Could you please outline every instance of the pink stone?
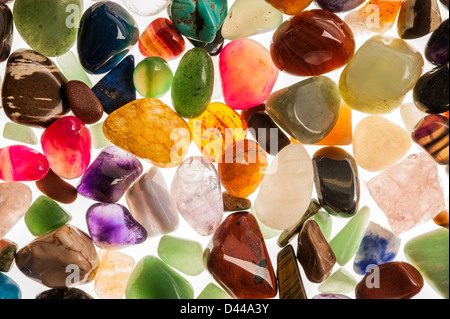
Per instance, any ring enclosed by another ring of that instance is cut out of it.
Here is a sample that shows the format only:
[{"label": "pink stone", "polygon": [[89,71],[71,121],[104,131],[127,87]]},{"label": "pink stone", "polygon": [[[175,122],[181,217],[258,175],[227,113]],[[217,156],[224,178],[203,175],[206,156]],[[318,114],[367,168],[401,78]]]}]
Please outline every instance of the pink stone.
[{"label": "pink stone", "polygon": [[0,179],[7,181],[35,181],[43,179],[49,173],[49,163],[44,155],[28,147],[20,145],[14,145],[16,146],[11,146],[0,149]]},{"label": "pink stone", "polygon": [[50,163],[50,167],[55,174],[63,178],[70,179],[74,179],[80,177],[85,171],[90,163],[91,153],[91,136],[89,130],[81,120],[73,116],[68,116],[57,120],[44,131],[41,138],[41,142],[44,153]]},{"label": "pink stone", "polygon": [[279,74],[279,70],[275,66],[272,61],[269,51],[256,41],[249,39],[241,39],[230,43],[221,51],[219,64],[223,93],[226,104],[232,108],[238,110],[246,109],[257,106],[266,101],[271,93]]},{"label": "pink stone", "polygon": [[436,162],[429,156],[424,153],[417,155],[411,155],[400,163],[388,169],[368,182],[367,186],[371,195],[381,210],[384,212],[393,231],[397,235],[403,233],[434,218],[440,212],[446,208],[445,201],[444,192],[438,176],[438,170]]},{"label": "pink stone", "polygon": [[8,182],[4,183],[0,183],[0,239],[4,237],[9,231],[26,213],[32,202],[32,193],[30,187],[18,182]]}]

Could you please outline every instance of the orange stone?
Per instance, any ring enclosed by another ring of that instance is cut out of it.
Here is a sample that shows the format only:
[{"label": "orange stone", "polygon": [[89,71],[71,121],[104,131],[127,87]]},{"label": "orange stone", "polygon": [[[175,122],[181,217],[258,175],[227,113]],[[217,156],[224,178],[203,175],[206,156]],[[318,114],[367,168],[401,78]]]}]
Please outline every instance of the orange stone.
[{"label": "orange stone", "polygon": [[449,229],[449,211],[447,210],[443,210],[442,212],[437,215],[434,219],[434,222],[439,226]]},{"label": "orange stone", "polygon": [[312,2],[312,0],[266,0],[266,3],[267,2],[277,9],[285,14],[290,15],[294,15],[302,11],[308,7]]},{"label": "orange stone", "polygon": [[338,146],[351,145],[353,136],[352,130],[353,132],[352,121],[352,109],[343,101],[341,108],[340,114],[338,119],[334,127],[330,133],[321,141],[315,145],[323,145]]}]

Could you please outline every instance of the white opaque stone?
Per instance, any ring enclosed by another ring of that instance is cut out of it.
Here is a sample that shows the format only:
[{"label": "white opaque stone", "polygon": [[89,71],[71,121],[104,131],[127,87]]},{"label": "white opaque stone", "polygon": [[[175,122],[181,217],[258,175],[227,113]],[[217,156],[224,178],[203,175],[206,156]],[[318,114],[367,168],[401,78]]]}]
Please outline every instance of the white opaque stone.
[{"label": "white opaque stone", "polygon": [[161,12],[169,6],[172,2],[172,0],[122,0],[123,3],[129,10],[138,15],[145,16],[150,16],[155,15]]}]

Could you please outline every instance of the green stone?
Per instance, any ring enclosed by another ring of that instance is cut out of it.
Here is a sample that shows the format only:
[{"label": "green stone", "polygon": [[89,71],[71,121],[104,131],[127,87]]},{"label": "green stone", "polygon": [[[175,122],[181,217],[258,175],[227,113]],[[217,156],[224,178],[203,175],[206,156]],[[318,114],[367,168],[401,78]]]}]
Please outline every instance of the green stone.
[{"label": "green stone", "polygon": [[194,48],[186,53],[181,60],[174,76],[172,87],[172,99],[175,110],[181,116],[187,118],[195,118],[202,114],[206,109],[210,102],[214,86],[214,68],[212,60],[210,56],[206,50],[202,48]]},{"label": "green stone", "polygon": [[89,87],[92,88],[92,83],[90,79],[84,70],[79,61],[75,55],[72,51],[69,51],[63,55],[57,57],[57,62],[60,68],[66,77],[68,81],[80,81],[84,83]]},{"label": "green stone", "polygon": [[68,51],[74,44],[77,37],[79,23],[83,9],[83,0],[16,0],[14,5],[13,14],[14,23],[18,31],[26,43],[34,50],[45,56],[50,57],[60,56]]},{"label": "green stone", "polygon": [[112,145],[112,144],[105,136],[103,132],[103,122],[92,125],[92,126],[89,127],[89,132],[90,130],[93,145],[95,149],[101,149],[106,147]]},{"label": "green stone", "polygon": [[255,211],[253,206],[251,209],[251,210],[252,215],[254,216],[257,222],[264,239],[268,240],[269,239],[273,238],[280,235],[281,231],[273,229],[267,226],[261,222],[259,220],[256,216]]},{"label": "green stone", "polygon": [[318,289],[321,293],[328,294],[346,294],[350,293],[354,291],[358,282],[351,273],[344,269],[345,268],[341,268],[333,273],[330,277],[319,286]]},{"label": "green stone", "polygon": [[358,211],[335,237],[330,241],[330,245],[336,257],[336,259],[339,265],[344,266],[348,263],[351,259],[355,255],[364,235],[369,221],[370,214],[370,210],[368,207],[364,207]]},{"label": "green stone", "polygon": [[11,122],[9,122],[4,125],[3,136],[4,138],[23,143],[34,145],[38,145],[38,140],[35,133],[30,127]]},{"label": "green stone", "polygon": [[140,62],[135,68],[133,76],[134,85],[140,95],[147,98],[159,98],[169,91],[172,85],[173,78],[173,74],[167,62],[163,59],[159,57],[149,57]]},{"label": "green stone", "polygon": [[158,247],[158,254],[161,259],[169,265],[187,275],[194,276],[198,276],[205,270],[203,262],[203,248],[201,244],[195,241],[165,235],[161,237]]},{"label": "green stone", "polygon": [[325,238],[328,240],[330,239],[332,231],[332,217],[327,213],[323,211],[320,211],[315,215],[314,220],[316,221],[320,228]]},{"label": "green stone", "polygon": [[129,278],[125,293],[126,299],[194,299],[194,292],[192,286],[186,279],[181,276],[169,266],[157,257],[151,256],[146,256],[136,266]]},{"label": "green stone", "polygon": [[203,290],[197,298],[198,299],[232,299],[230,295],[226,293],[226,292],[216,285],[212,283],[209,283]]},{"label": "green stone", "polygon": [[40,236],[55,230],[65,225],[70,222],[72,218],[65,210],[60,207],[58,203],[51,199],[45,196],[41,196],[35,200],[35,201],[30,207],[25,215],[25,221],[26,225],[30,231],[34,236]]},{"label": "green stone", "polygon": [[412,239],[406,243],[404,250],[407,260],[418,269],[430,286],[438,292],[443,297],[447,299],[449,298],[449,230],[444,228],[429,232]]}]

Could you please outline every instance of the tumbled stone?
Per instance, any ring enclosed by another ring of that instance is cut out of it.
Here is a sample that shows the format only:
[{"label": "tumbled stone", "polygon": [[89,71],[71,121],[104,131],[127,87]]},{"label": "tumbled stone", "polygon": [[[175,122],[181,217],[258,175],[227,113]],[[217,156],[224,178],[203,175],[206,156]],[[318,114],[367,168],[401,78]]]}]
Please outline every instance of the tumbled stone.
[{"label": "tumbled stone", "polygon": [[34,145],[38,144],[38,140],[35,133],[33,131],[29,126],[22,125],[11,122],[7,122],[4,127],[3,133],[3,137],[7,139],[23,143]]},{"label": "tumbled stone", "polygon": [[91,135],[93,147],[96,149],[101,149],[106,147],[112,145],[112,144],[105,136],[103,132],[103,122],[101,122],[90,126],[89,129]]},{"label": "tumbled stone", "polygon": [[332,229],[333,223],[331,215],[323,211],[318,211],[315,215],[314,217],[314,221],[316,221],[320,228],[322,232],[322,233],[327,240],[329,240],[332,233]]},{"label": "tumbled stone", "polygon": [[126,200],[131,213],[136,220],[146,228],[149,237],[154,237],[172,232],[178,228],[179,224],[179,215],[177,211],[176,206],[171,196],[162,172],[157,167],[152,167],[149,171],[140,177],[131,187],[127,192],[126,196]]},{"label": "tumbled stone", "polygon": [[449,109],[449,65],[448,63],[442,66],[439,66],[424,74],[420,78],[414,86],[413,95],[414,101],[417,107],[422,111],[431,114],[435,114],[447,112]]},{"label": "tumbled stone", "polygon": [[365,0],[315,0],[316,3],[320,8],[336,13],[346,12],[354,9],[361,5]]},{"label": "tumbled stone", "polygon": [[222,194],[223,201],[224,205],[224,212],[228,212],[243,211],[250,209],[252,204],[250,200],[246,198],[242,198],[238,197],[232,195],[226,191],[225,190]]},{"label": "tumbled stone", "polygon": [[433,32],[427,43],[425,50],[425,56],[427,60],[436,65],[441,65],[449,62],[449,27],[449,19],[442,22],[438,29]]},{"label": "tumbled stone", "polygon": [[0,0],[0,25],[2,25],[2,29],[0,32],[0,62],[5,61],[9,56],[11,51],[11,47],[13,39],[13,32],[14,28],[13,19],[13,15],[9,7],[5,5]]},{"label": "tumbled stone", "polygon": [[442,227],[449,229],[449,210],[446,209],[441,212],[433,219],[436,224]]},{"label": "tumbled stone", "polygon": [[0,300],[7,300],[20,299],[22,298],[22,294],[21,290],[19,286],[13,279],[2,273],[0,273]]},{"label": "tumbled stone", "polygon": [[356,299],[410,299],[419,293],[422,289],[424,285],[424,281],[422,276],[416,268],[409,264],[404,262],[392,262],[381,265],[370,273],[367,274],[358,284],[355,290]]},{"label": "tumbled stone", "polygon": [[69,51],[63,55],[57,57],[57,62],[68,81],[80,81],[86,84],[90,88],[92,88],[92,83],[90,79],[81,65],[77,57],[72,51]]},{"label": "tumbled stone", "polygon": [[308,7],[312,2],[312,0],[266,0],[266,2],[267,2],[277,9],[288,15],[294,15],[302,11]]},{"label": "tumbled stone", "polygon": [[441,211],[446,207],[444,194],[438,173],[437,165],[433,159],[425,153],[415,154],[408,157],[400,163],[386,170],[369,181],[367,185],[370,194],[378,206],[384,213],[388,219],[389,225],[396,236],[432,219]]},{"label": "tumbled stone", "polygon": [[288,245],[279,252],[277,256],[277,276],[279,291],[279,299],[307,299],[307,295],[304,287],[303,282],[293,247],[290,245]]},{"label": "tumbled stone", "polygon": [[103,107],[99,100],[90,88],[84,82],[78,81],[69,81],[65,86],[65,91],[67,99],[71,110],[76,117],[80,119],[83,123],[88,124],[93,124],[97,122],[102,118],[103,114]]},{"label": "tumbled stone", "polygon": [[134,71],[133,80],[135,88],[141,96],[149,98],[159,98],[165,95],[171,88],[173,79],[173,74],[167,62],[163,59],[159,57],[150,57],[139,62]]},{"label": "tumbled stone", "polygon": [[32,202],[32,193],[30,188],[24,184],[17,182],[6,182],[4,183],[0,183],[0,238],[3,238],[19,221],[26,213]]},{"label": "tumbled stone", "polygon": [[49,163],[45,156],[35,150],[23,145],[14,145],[0,149],[0,180],[9,181],[34,181],[39,180],[45,177],[49,170]]},{"label": "tumbled stone", "polygon": [[53,289],[47,290],[38,294],[35,298],[35,299],[46,300],[44,299],[53,300],[89,300],[94,299],[94,298],[85,292],[77,288],[57,288]]},{"label": "tumbled stone", "polygon": [[24,247],[17,253],[15,261],[18,267],[24,275],[50,288],[61,288],[73,285],[89,283],[94,279],[99,266],[99,261],[97,253],[91,240],[84,232],[73,226],[69,225],[65,225],[54,231],[39,237]]},{"label": "tumbled stone", "polygon": [[147,0],[122,0],[125,6],[132,12],[138,15],[143,16],[150,16],[155,15],[167,8],[172,1],[170,0],[152,0],[150,4]]},{"label": "tumbled stone", "polygon": [[265,243],[255,218],[249,212],[242,212],[229,215],[219,227],[215,233],[204,253],[204,259],[206,267],[217,282],[221,284],[232,297],[236,299],[261,299],[274,298],[277,293],[277,284],[275,275]]},{"label": "tumbled stone", "polygon": [[78,195],[76,188],[62,179],[58,176],[50,169],[47,175],[42,179],[36,182],[36,187],[45,195],[60,203],[67,204],[73,203],[76,199]]},{"label": "tumbled stone", "polygon": [[160,239],[157,250],[160,258],[169,265],[183,273],[190,276],[199,276],[205,269],[203,262],[203,246],[198,242],[187,239],[165,235]]},{"label": "tumbled stone", "polygon": [[328,277],[318,288],[319,292],[323,294],[347,294],[353,292],[358,282],[353,276],[352,274],[348,272],[345,268],[341,268],[335,272]]},{"label": "tumbled stone", "polygon": [[414,238],[407,242],[404,248],[404,252],[408,261],[417,268],[429,285],[444,298],[449,299],[449,233],[448,229],[439,229],[424,234]]},{"label": "tumbled stone", "polygon": [[[212,57],[216,56],[220,54],[223,48],[225,40],[222,35],[221,31],[219,30],[216,34],[216,35],[213,41],[209,43],[206,43],[198,41],[188,38],[189,42],[195,47],[199,47],[205,49],[210,55]],[[213,72],[217,73],[216,70]],[[217,83],[214,84],[217,85]]]},{"label": "tumbled stone", "polygon": [[326,137],[315,145],[319,145],[342,146],[351,145],[353,140],[353,113],[351,108],[347,104],[343,102],[341,106],[340,112],[336,123],[330,133]]},{"label": "tumbled stone", "polygon": [[401,6],[397,24],[397,28],[400,38],[405,39],[416,39],[424,36],[432,32],[438,28],[442,20],[437,0],[404,0]]},{"label": "tumbled stone", "polygon": [[[188,150],[191,139],[191,135],[187,123],[169,107],[161,101],[156,99],[149,98],[134,101],[120,108],[108,116],[103,125],[103,131],[106,137],[115,145],[133,154],[138,157],[149,161],[154,165],[160,167],[174,167],[180,164]],[[134,138],[137,135],[141,137],[138,139]]]},{"label": "tumbled stone", "polygon": [[353,152],[355,160],[360,167],[368,171],[373,172],[381,171],[394,165],[400,161],[407,153],[411,148],[411,137],[403,128],[395,124],[382,116],[373,115],[365,118],[360,121],[355,128],[353,139]]},{"label": "tumbled stone", "polygon": [[17,244],[9,240],[5,239],[0,239],[0,272],[8,272],[11,270],[14,260],[16,253],[19,248]]},{"label": "tumbled stone", "polygon": [[253,206],[251,209],[251,210],[252,215],[254,216],[256,220],[264,239],[266,240],[279,236],[281,233],[281,231],[269,227],[262,223],[257,217]]},{"label": "tumbled stone", "polygon": [[325,300],[340,299],[344,299],[342,300],[349,299],[353,299],[345,295],[339,294],[320,294],[318,295],[317,295],[310,299],[321,299]]},{"label": "tumbled stone", "polygon": [[418,122],[426,116],[427,114],[421,111],[416,107],[415,103],[404,103],[400,108],[400,112],[403,122],[404,126],[409,133],[411,133],[414,129]]},{"label": "tumbled stone", "polygon": [[230,295],[213,283],[209,283],[202,291],[197,298],[198,299],[226,299],[232,299]]},{"label": "tumbled stone", "polygon": [[162,261],[156,257],[152,256],[146,256],[136,266],[131,275],[128,281],[125,294],[126,299],[194,299],[194,294],[193,289],[190,283],[184,278]]}]

